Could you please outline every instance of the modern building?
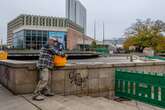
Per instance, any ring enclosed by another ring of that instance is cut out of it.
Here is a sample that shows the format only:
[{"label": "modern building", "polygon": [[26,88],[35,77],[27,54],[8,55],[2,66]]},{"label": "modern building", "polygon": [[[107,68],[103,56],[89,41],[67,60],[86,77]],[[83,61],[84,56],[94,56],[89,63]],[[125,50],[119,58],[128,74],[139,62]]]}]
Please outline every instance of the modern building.
[{"label": "modern building", "polygon": [[79,0],[66,0],[66,17],[70,20],[81,26],[81,27],[85,29],[84,30],[86,33],[87,19],[87,14],[86,9],[83,5]]},{"label": "modern building", "polygon": [[81,43],[81,44],[85,43],[85,39],[86,37],[84,33],[84,29],[80,26],[77,24],[66,18],[52,17],[45,16],[27,15],[21,15],[16,18],[8,23],[7,36],[8,34],[7,41],[8,46],[16,48],[27,49],[39,49],[45,44],[46,44],[48,38],[52,36],[58,38],[60,42],[64,44],[65,49],[72,50],[76,48],[78,46],[76,45]]}]

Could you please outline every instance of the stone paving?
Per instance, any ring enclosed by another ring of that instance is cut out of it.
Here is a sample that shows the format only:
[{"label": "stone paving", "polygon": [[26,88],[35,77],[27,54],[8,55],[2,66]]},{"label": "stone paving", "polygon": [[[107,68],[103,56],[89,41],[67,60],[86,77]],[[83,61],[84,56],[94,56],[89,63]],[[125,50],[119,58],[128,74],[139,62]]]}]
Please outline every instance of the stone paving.
[{"label": "stone paving", "polygon": [[0,110],[37,110],[37,108],[32,105],[33,104],[28,103],[25,99],[20,96],[15,96],[12,94],[7,90],[0,85]]},{"label": "stone paving", "polygon": [[32,101],[31,97],[33,96],[31,95],[22,95],[16,96],[12,94],[7,90],[4,87],[0,86],[0,110],[163,110],[163,109],[147,105],[142,103],[138,103],[134,101],[125,101],[120,103],[115,101],[110,100],[100,97],[95,98],[93,97],[86,96],[82,97],[72,96],[61,96],[57,95],[53,97],[49,98],[45,98],[47,99],[41,102],[33,101]]}]

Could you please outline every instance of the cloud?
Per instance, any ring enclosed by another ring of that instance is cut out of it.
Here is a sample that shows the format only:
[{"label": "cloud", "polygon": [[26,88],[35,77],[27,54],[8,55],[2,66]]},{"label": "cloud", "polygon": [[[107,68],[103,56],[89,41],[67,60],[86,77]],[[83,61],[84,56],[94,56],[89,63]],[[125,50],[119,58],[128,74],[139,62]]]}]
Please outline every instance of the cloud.
[{"label": "cloud", "polygon": [[[87,22],[88,20],[87,31],[88,35],[93,36],[93,25],[95,20],[97,23],[97,39],[101,40],[102,38],[102,22],[106,23],[105,24],[105,38],[108,39],[116,37],[121,37],[125,29],[127,28],[138,19],[147,19],[145,18],[158,19],[165,20],[164,12],[165,8],[164,6],[165,2],[165,0],[100,0],[102,1],[94,0],[80,0],[85,6],[87,9]],[[6,41],[7,33],[7,28],[6,26],[8,22],[20,14],[24,13],[25,14],[41,15],[52,16],[65,16],[65,0],[1,0],[0,3],[0,36],[2,36]]]}]

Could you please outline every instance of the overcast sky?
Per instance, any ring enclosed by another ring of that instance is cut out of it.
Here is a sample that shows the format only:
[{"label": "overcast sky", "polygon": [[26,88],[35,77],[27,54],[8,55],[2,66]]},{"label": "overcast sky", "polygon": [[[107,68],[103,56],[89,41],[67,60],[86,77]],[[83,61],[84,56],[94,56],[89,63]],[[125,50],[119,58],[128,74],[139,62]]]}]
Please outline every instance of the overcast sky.
[{"label": "overcast sky", "polygon": [[[154,19],[159,19],[165,21],[165,0],[80,0],[84,5],[87,9],[87,33],[89,36],[93,36],[93,29],[94,21],[98,22],[97,23],[97,34],[96,38],[99,40],[102,40],[102,22],[106,23],[105,24],[105,38],[108,39],[123,37],[122,36],[125,30],[126,29],[133,23],[138,19],[143,19],[150,18],[156,20]],[[2,36],[6,43],[7,29],[7,23],[14,18],[20,14],[30,14],[37,15],[56,16],[60,16],[65,17],[65,0],[0,0],[0,36]]]}]

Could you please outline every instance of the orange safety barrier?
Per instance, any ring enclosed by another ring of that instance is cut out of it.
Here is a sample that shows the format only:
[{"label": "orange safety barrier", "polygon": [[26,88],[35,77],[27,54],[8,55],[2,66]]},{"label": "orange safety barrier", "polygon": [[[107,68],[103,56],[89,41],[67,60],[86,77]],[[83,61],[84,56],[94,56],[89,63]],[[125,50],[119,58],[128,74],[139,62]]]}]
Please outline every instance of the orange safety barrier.
[{"label": "orange safety barrier", "polygon": [[60,56],[56,55],[54,57],[54,62],[55,66],[61,67],[66,65],[67,63],[67,58],[65,57]]}]

